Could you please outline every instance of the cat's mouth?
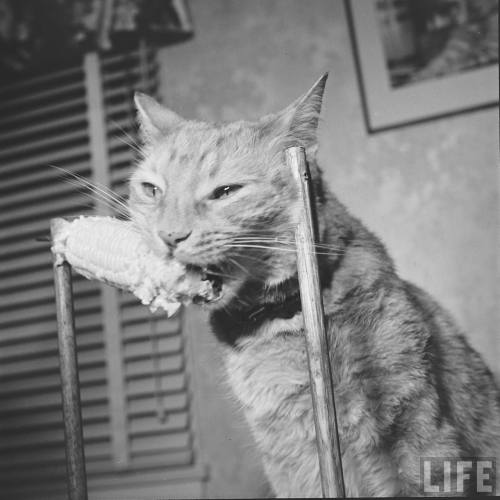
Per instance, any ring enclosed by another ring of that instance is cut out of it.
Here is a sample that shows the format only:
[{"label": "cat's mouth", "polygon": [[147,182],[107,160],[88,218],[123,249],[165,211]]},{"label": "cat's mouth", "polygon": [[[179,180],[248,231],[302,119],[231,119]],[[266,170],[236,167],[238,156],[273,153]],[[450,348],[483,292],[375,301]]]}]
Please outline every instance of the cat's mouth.
[{"label": "cat's mouth", "polygon": [[187,268],[191,271],[200,275],[202,281],[205,281],[210,284],[211,292],[208,297],[202,296],[197,296],[192,299],[195,304],[211,303],[218,301],[223,295],[223,284],[222,271],[216,266],[211,265],[202,267],[194,265],[188,265]]}]

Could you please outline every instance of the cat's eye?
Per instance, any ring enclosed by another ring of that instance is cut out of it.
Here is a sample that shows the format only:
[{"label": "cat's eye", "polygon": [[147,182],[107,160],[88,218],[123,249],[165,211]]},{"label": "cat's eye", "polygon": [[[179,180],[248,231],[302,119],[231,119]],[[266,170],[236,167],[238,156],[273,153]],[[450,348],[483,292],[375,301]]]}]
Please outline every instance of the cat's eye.
[{"label": "cat's eye", "polygon": [[221,186],[215,189],[210,196],[210,199],[218,199],[229,196],[230,195],[242,188],[243,186],[238,184],[235,184],[231,185],[227,185]]},{"label": "cat's eye", "polygon": [[160,188],[157,186],[151,183],[147,182],[141,182],[141,187],[145,195],[151,198],[155,198],[160,192]]}]

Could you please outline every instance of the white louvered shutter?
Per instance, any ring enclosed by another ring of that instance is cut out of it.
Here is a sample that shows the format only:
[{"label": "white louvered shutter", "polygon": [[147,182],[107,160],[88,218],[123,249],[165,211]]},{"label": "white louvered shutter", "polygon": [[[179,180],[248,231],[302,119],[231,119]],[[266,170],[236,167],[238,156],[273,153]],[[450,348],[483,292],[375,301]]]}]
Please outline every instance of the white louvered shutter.
[{"label": "white louvered shutter", "polygon": [[[48,222],[51,217],[104,211],[104,204],[93,202],[81,187],[62,181],[60,172],[47,166],[52,164],[89,179],[99,181],[126,197],[126,182],[135,158],[133,149],[123,141],[125,131],[135,138],[134,111],[131,97],[135,87],[154,94],[156,74],[154,54],[139,51],[128,55],[108,57],[101,61],[94,55],[87,56],[83,65],[19,82],[0,88],[0,499],[54,499],[66,497],[65,463],[52,266],[48,243],[36,239],[48,235]],[[132,296],[74,275],[75,308],[86,461],[90,498],[165,498],[200,495],[206,475],[197,447],[194,417],[191,407],[182,314],[173,320],[159,314],[154,316]]]}]

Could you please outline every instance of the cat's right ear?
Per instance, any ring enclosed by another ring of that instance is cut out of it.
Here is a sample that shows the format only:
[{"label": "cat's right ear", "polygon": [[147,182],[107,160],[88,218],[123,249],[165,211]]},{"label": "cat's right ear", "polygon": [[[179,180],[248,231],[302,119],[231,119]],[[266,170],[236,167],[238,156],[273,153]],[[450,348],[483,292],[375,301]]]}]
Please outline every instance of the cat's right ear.
[{"label": "cat's right ear", "polygon": [[183,120],[179,115],[163,106],[154,99],[140,92],[135,92],[134,99],[137,110],[137,117],[140,127],[141,137],[144,143],[150,144],[158,141],[163,136],[167,135],[171,130],[179,125]]},{"label": "cat's right ear", "polygon": [[317,81],[308,92],[281,111],[277,113],[263,117],[260,121],[260,133],[274,138],[278,138],[278,144],[281,150],[293,145],[304,147],[309,154],[314,154],[317,147],[317,130],[318,124],[326,82],[328,77],[328,73],[324,73]]}]

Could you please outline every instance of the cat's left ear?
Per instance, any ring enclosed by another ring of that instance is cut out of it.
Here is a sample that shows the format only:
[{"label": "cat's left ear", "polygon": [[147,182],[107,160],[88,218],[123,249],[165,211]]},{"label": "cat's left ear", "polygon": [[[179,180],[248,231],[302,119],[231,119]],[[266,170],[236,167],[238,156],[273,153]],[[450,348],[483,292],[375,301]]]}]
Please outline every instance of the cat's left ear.
[{"label": "cat's left ear", "polygon": [[328,77],[328,73],[324,73],[318,80],[306,93],[283,110],[276,115],[267,119],[271,121],[273,133],[285,138],[287,143],[301,145],[308,148],[316,144],[317,142],[316,134],[325,86]]},{"label": "cat's left ear", "polygon": [[163,136],[167,135],[172,129],[180,125],[184,120],[179,115],[163,106],[154,99],[140,92],[135,92],[134,99],[137,110],[137,117],[140,127],[142,139],[145,143],[154,143]]}]

